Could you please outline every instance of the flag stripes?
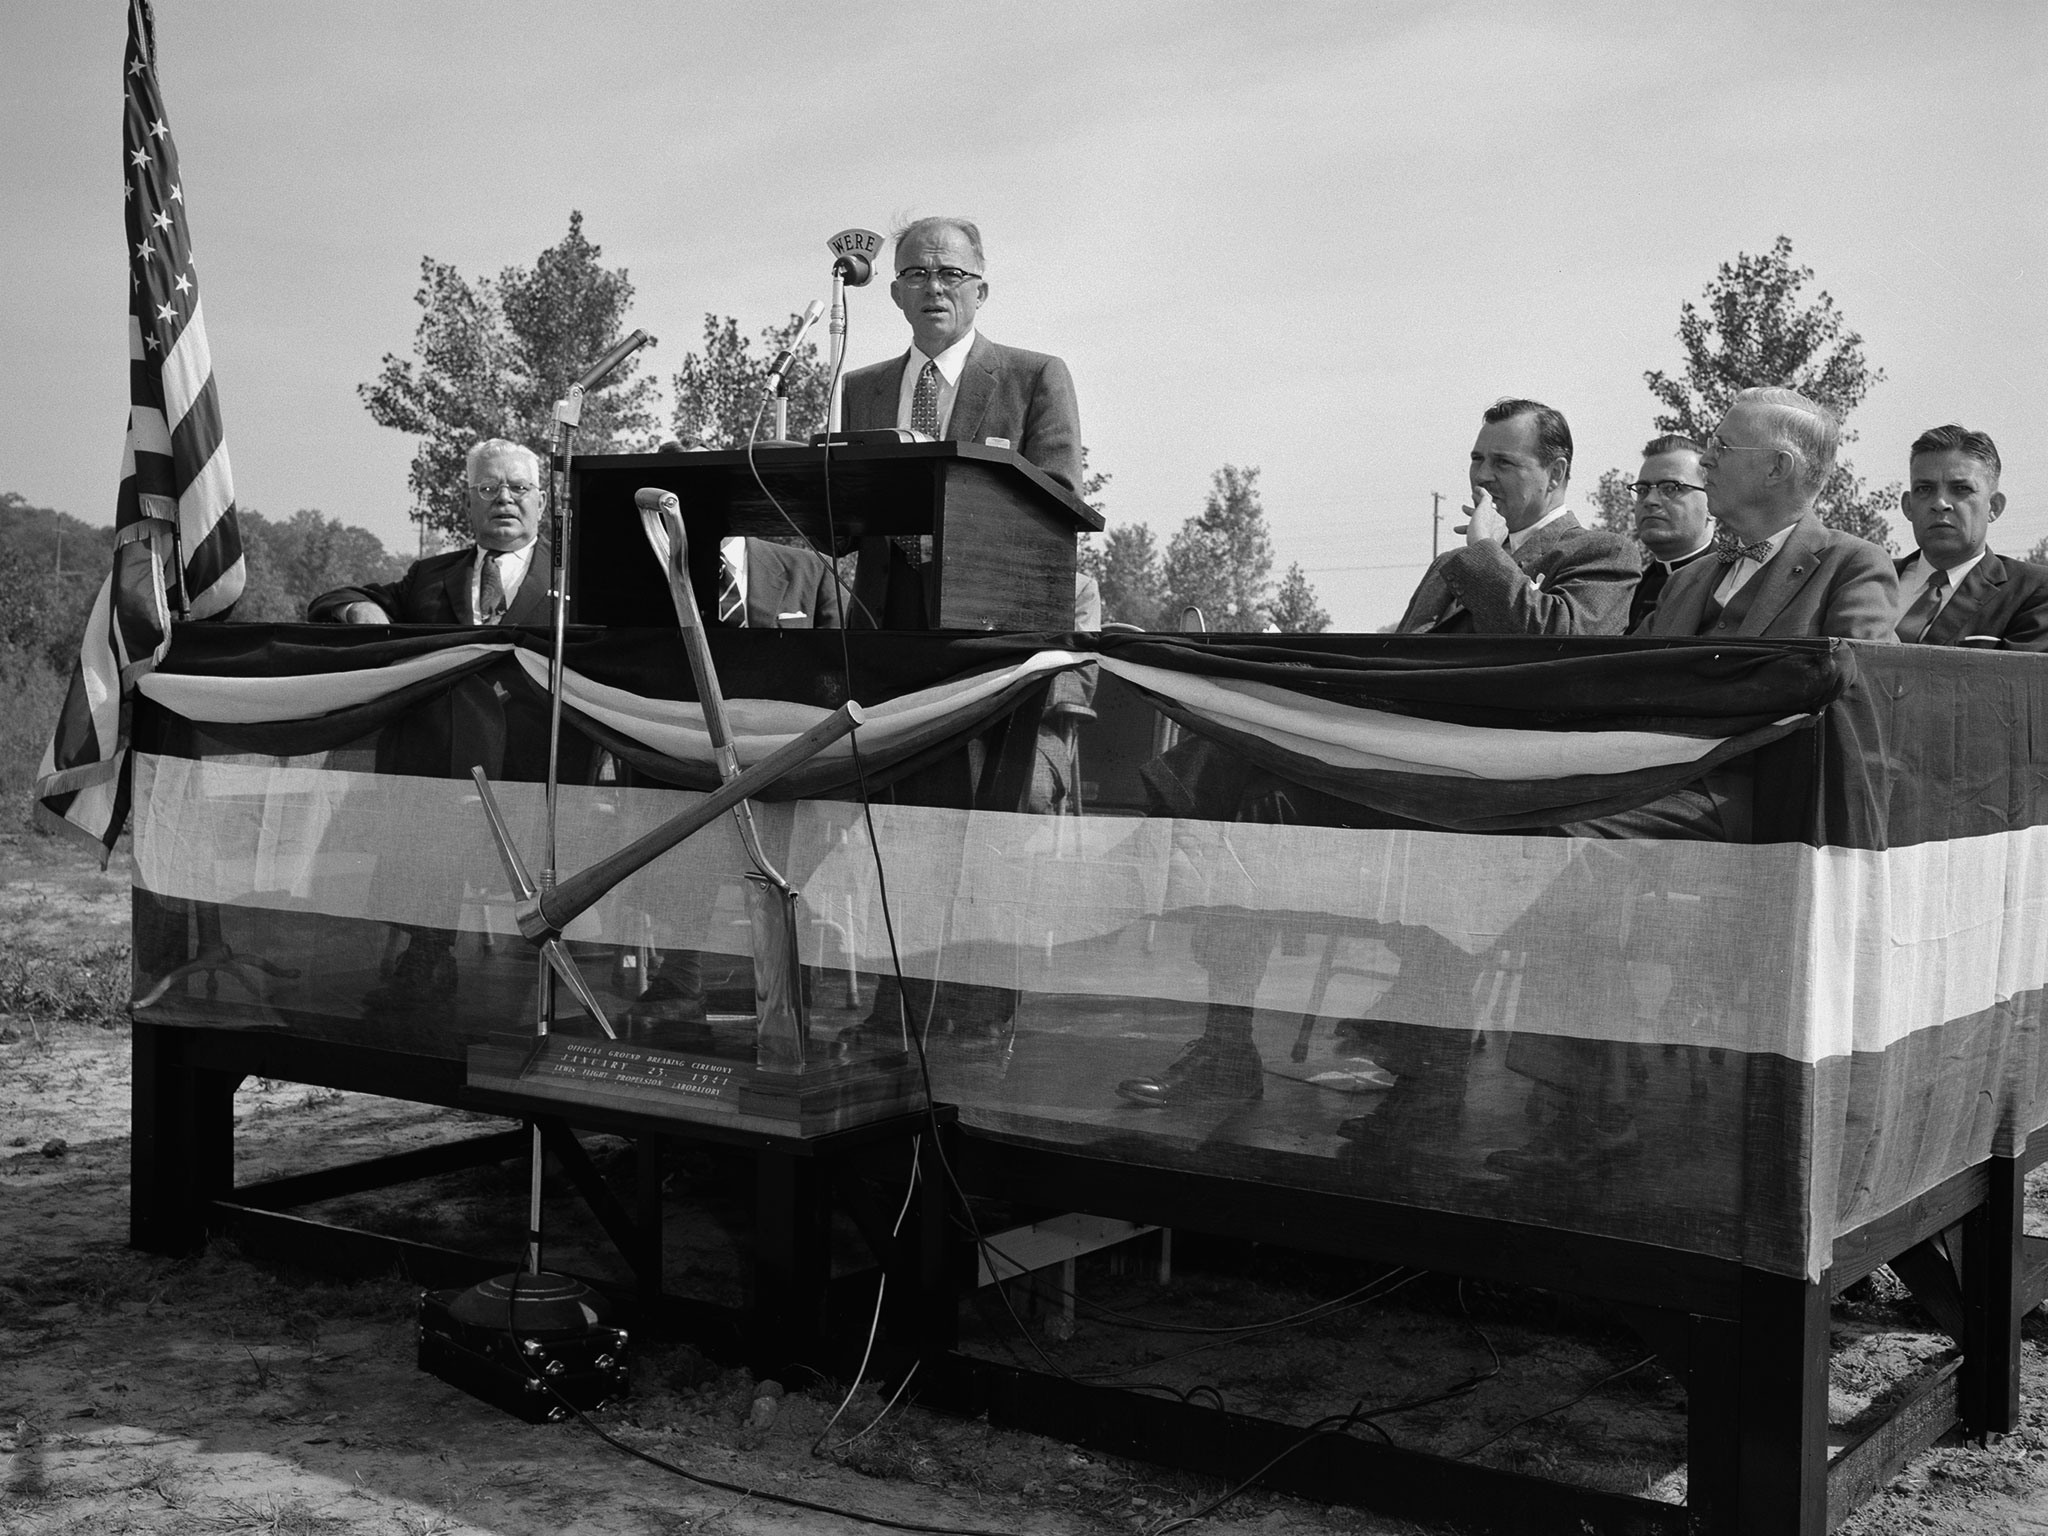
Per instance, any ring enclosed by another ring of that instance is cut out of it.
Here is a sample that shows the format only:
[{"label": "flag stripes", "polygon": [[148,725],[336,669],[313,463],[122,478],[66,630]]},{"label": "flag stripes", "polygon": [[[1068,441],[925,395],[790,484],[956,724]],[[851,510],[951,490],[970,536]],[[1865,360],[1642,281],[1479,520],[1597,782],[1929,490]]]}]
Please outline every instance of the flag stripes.
[{"label": "flag stripes", "polygon": [[225,613],[240,596],[247,576],[235,514],[234,489],[202,314],[178,159],[156,78],[153,19],[147,0],[130,0],[128,41],[124,57],[123,172],[129,271],[130,410],[115,511],[116,541],[112,570],[99,593],[37,783],[38,818],[46,825],[83,834],[110,851],[126,817],[126,694],[158,663],[169,644],[173,617],[205,618]]}]

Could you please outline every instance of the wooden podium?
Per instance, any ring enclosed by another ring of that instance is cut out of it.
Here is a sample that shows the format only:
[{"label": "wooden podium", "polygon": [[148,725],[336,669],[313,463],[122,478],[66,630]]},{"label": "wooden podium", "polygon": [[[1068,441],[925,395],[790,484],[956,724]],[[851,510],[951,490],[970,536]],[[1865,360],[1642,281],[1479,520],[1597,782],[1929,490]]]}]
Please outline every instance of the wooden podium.
[{"label": "wooden podium", "polygon": [[[758,447],[754,455],[758,484],[743,451],[587,456],[573,460],[570,488],[574,515],[569,571],[571,623],[666,629],[676,623],[669,589],[643,531],[633,494],[647,486],[677,495],[688,532],[692,584],[700,595],[717,591],[717,540],[730,534],[784,540],[800,529],[820,550],[829,547],[828,522],[842,552],[883,536],[930,535],[931,559],[912,571],[897,554],[888,614],[871,601],[882,626],[982,630],[1064,630],[1072,627],[1076,536],[1102,527],[1102,520],[1072,492],[1013,451],[975,442],[841,444],[824,447]],[[785,521],[762,491],[763,483],[789,518]],[[901,615],[921,610],[923,623],[905,622]]]}]

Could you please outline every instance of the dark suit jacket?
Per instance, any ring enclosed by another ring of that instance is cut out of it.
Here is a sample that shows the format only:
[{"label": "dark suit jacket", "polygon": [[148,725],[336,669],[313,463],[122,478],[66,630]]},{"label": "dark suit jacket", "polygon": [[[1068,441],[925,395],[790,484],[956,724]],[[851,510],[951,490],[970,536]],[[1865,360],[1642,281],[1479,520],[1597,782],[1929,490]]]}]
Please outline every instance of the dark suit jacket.
[{"label": "dark suit jacket", "polygon": [[1676,572],[1712,554],[1714,546],[1710,543],[1701,549],[1667,566],[1655,557],[1646,557],[1642,575],[1631,600],[1626,633],[1635,634],[1641,630],[1661,599],[1663,589]]},{"label": "dark suit jacket", "polygon": [[842,628],[840,592],[832,564],[817,552],[748,538],[746,559],[747,571],[746,613],[748,628]]},{"label": "dark suit jacket", "polygon": [[[469,545],[415,562],[397,583],[371,583],[333,590],[317,596],[308,604],[308,619],[313,622],[341,622],[344,610],[352,603],[369,600],[380,605],[396,624],[427,623],[473,625],[477,622],[470,601],[470,574],[477,546]],[[552,623],[552,609],[548,599],[551,557],[546,541],[537,541],[527,571],[502,623],[513,625],[546,625]]]},{"label": "dark suit jacket", "polygon": [[[2006,560],[1987,550],[1942,610],[1919,644],[1957,646],[1968,636],[1995,636],[2000,649],[2048,651],[2048,569],[2016,560]],[[1901,582],[1923,557],[1918,551],[1895,563]]]},{"label": "dark suit jacket", "polygon": [[[467,779],[471,766],[482,766],[492,780],[541,781],[546,773],[549,712],[544,687],[538,697],[515,663],[505,658],[476,673],[460,677],[444,692],[421,702],[388,723],[379,731],[376,754],[378,772]],[[315,622],[338,622],[349,603],[368,600],[380,604],[396,624],[472,625],[476,623],[468,592],[474,545],[419,560],[396,583],[372,583],[325,592],[308,604],[308,618]],[[551,558],[547,543],[540,541],[504,619],[505,626],[550,625],[553,611],[548,598]],[[590,762],[589,742],[564,724],[560,773],[564,782],[582,782]]]},{"label": "dark suit jacket", "polygon": [[[1747,613],[1732,627],[1723,620],[1707,633],[1707,637],[1777,638],[1828,637],[1890,641],[1898,615],[1898,581],[1889,556],[1875,544],[1830,528],[1811,509],[1798,521],[1775,557],[1750,579],[1758,588]],[[1701,560],[1672,576],[1643,633],[1650,636],[1699,636],[1706,607],[1728,568],[1718,560]]]},{"label": "dark suit jacket", "polygon": [[1555,635],[1621,635],[1640,567],[1634,544],[1616,534],[1584,527],[1568,511],[1518,543],[1512,553],[1494,541],[1458,547],[1440,556],[1427,570],[1397,628],[1401,632]]},{"label": "dark suit jacket", "polygon": [[[1074,385],[1066,365],[1057,357],[1000,345],[978,333],[966,360],[945,434],[947,441],[979,441],[991,437],[1005,438],[1016,452],[1055,479],[1078,491],[1081,483],[1081,441]],[[914,348],[902,356],[848,373],[844,388],[844,422],[849,431],[896,427],[903,371],[917,354]]]}]

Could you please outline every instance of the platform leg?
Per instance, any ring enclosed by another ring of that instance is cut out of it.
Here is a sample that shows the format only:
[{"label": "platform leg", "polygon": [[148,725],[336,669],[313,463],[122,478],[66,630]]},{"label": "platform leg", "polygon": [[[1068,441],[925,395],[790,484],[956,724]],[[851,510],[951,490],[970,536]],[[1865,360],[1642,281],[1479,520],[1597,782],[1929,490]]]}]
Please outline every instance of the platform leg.
[{"label": "platform leg", "polygon": [[2024,1181],[2018,1160],[1996,1156],[1989,1160],[1986,1201],[1965,1219],[1962,1236],[1963,1356],[1959,1404],[1966,1434],[1980,1439],[1987,1433],[2009,1433],[2018,1423],[2020,1372],[2020,1301],[2023,1277]]},{"label": "platform leg", "polygon": [[662,1138],[643,1134],[634,1141],[636,1188],[635,1227],[639,1234],[641,1247],[633,1262],[640,1301],[650,1305],[658,1303],[663,1293],[663,1192],[665,1143]]},{"label": "platform leg", "polygon": [[1686,1379],[1687,1397],[1687,1524],[1693,1536],[1740,1536],[1740,1326],[1727,1320],[1695,1316],[1688,1319]]},{"label": "platform leg", "polygon": [[193,1253],[205,1244],[207,1202],[230,1194],[233,1184],[233,1097],[240,1075],[193,1069],[186,1064],[179,1029],[136,1022],[132,1036],[130,1246],[171,1256]]},{"label": "platform leg", "polygon": [[830,1210],[828,1174],[816,1159],[766,1149],[757,1154],[756,1263],[753,1309],[749,1324],[749,1357],[757,1370],[774,1373],[796,1362],[827,1371],[827,1285],[830,1275]]},{"label": "platform leg", "polygon": [[1748,1536],[1823,1536],[1827,1528],[1827,1393],[1830,1329],[1827,1289],[1821,1284],[1743,1269],[1738,1377],[1738,1518],[1733,1528]]}]

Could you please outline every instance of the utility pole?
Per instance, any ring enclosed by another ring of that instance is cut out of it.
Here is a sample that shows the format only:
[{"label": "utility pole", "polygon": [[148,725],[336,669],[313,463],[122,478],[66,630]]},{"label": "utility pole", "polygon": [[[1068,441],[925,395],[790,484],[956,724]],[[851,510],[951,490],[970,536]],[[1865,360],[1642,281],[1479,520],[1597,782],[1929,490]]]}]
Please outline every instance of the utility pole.
[{"label": "utility pole", "polygon": [[1432,492],[1432,561],[1439,555],[1439,538],[1441,519],[1440,505],[1443,493]]}]

